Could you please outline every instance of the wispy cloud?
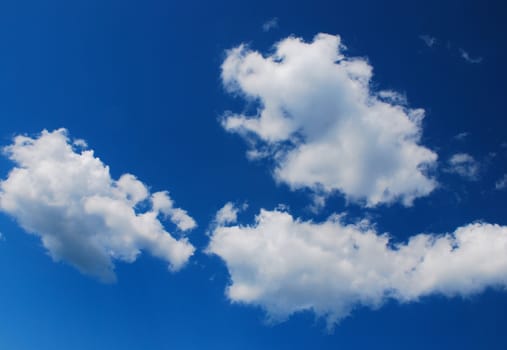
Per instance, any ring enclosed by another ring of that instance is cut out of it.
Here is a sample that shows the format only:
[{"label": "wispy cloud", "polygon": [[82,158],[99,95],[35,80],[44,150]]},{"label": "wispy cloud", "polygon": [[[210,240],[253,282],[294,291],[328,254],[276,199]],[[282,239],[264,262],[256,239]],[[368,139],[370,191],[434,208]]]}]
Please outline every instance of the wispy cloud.
[{"label": "wispy cloud", "polygon": [[470,155],[466,153],[458,153],[451,156],[448,161],[448,167],[444,170],[450,173],[454,173],[469,180],[473,181],[478,180],[479,171],[480,167],[478,162]]},{"label": "wispy cloud", "polygon": [[466,62],[473,64],[478,64],[482,62],[484,58],[480,57],[474,57],[476,58],[471,57],[469,53],[464,50],[465,49],[459,48],[461,56]]},{"label": "wispy cloud", "polygon": [[503,177],[498,180],[495,184],[495,189],[499,190],[503,190],[507,188],[507,175],[506,173]]},{"label": "wispy cloud", "polygon": [[262,31],[267,32],[278,27],[278,18],[276,17],[274,17],[263,23],[262,27]]},{"label": "wispy cloud", "polygon": [[[459,48],[458,50],[460,57],[469,63],[474,64],[478,64],[483,61],[483,57],[473,57],[466,51],[462,48]],[[420,40],[421,39],[428,48],[434,48],[438,46],[443,46],[439,45],[439,40],[435,37],[426,34],[418,36]],[[446,41],[445,47],[448,51],[451,50],[456,50],[450,41]]]},{"label": "wispy cloud", "polygon": [[470,134],[469,132],[462,132],[458,134],[453,137],[455,140],[462,141],[466,139]]},{"label": "wispy cloud", "polygon": [[428,47],[432,47],[437,43],[437,39],[436,38],[429,35],[420,35],[419,37]]}]

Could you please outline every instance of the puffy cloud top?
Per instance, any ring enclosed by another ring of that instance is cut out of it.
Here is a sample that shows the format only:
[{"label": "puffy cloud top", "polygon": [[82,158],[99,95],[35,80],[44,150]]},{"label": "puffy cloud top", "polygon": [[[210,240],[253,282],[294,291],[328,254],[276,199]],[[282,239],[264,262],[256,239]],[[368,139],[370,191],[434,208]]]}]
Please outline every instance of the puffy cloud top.
[{"label": "puffy cloud top", "polygon": [[262,306],[272,321],[279,321],[298,311],[312,310],[318,315],[326,318],[330,327],[350,313],[355,306],[380,307],[388,298],[404,302],[414,301],[429,294],[441,294],[447,296],[464,296],[479,292],[489,286],[507,287],[507,227],[482,223],[471,224],[459,228],[452,233],[442,235],[420,234],[412,237],[405,243],[392,243],[387,234],[380,234],[366,222],[345,225],[337,215],[321,223],[294,219],[288,212],[261,210],[253,225],[222,225],[215,228],[207,251],[217,255],[225,261],[231,277],[231,283],[227,290],[227,295],[231,301]]},{"label": "puffy cloud top", "polygon": [[249,153],[250,157],[271,157],[275,162],[274,177],[294,189],[308,187],[320,193],[342,192],[348,199],[365,202],[369,206],[401,200],[405,205],[410,205],[415,198],[429,194],[436,186],[436,181],[427,175],[426,170],[434,165],[437,157],[435,153],[419,144],[424,110],[406,108],[404,96],[392,91],[373,92],[370,87],[372,67],[365,59],[345,57],[339,36],[318,34],[310,44],[293,37],[286,38],[275,45],[274,53],[265,56],[242,45],[229,51],[222,65],[222,80],[227,90],[259,103],[257,113],[251,115],[227,113],[222,120],[223,127],[228,131],[240,134],[253,146]]},{"label": "puffy cloud top", "polygon": [[182,232],[196,226],[195,221],[183,210],[175,207],[167,192],[150,193],[147,187],[132,174],[124,174],[117,181],[111,178],[108,167],[90,150],[85,149],[86,143],[80,139],[72,145],[64,128],[51,132],[43,131],[39,137],[16,136],[13,144],[3,150],[16,165],[6,179],[0,182],[0,209],[14,217],[25,230],[40,237],[44,246],[54,260],[64,260],[83,272],[97,277],[104,281],[113,281],[115,277],[113,259],[129,262],[134,262],[142,249],[169,263],[171,270],[179,270],[194,252],[194,248],[186,238],[176,239],[167,232],[159,219],[160,214],[168,217]]}]

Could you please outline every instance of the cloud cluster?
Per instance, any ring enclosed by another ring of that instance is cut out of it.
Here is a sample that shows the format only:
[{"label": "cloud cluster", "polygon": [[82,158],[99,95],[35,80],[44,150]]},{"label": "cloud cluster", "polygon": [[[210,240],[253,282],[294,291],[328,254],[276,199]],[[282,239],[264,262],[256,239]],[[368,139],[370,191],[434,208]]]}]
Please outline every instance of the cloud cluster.
[{"label": "cloud cluster", "polygon": [[134,262],[142,249],[167,262],[172,270],[179,270],[194,252],[194,248],[186,238],[176,239],[168,233],[159,219],[165,216],[184,232],[195,227],[196,223],[184,210],[175,207],[167,192],[150,193],[146,186],[133,175],[124,173],[117,181],[111,178],[108,167],[88,149],[82,140],[71,143],[64,128],[52,132],[44,131],[37,137],[17,136],[12,144],[3,150],[16,165],[9,173],[7,178],[0,182],[0,210],[14,217],[25,230],[40,237],[44,246],[54,260],[68,262],[84,273],[95,276],[106,282],[115,280],[113,260]]},{"label": "cloud cluster", "polygon": [[464,296],[479,292],[490,286],[507,287],[507,227],[482,223],[475,223],[458,228],[452,233],[442,235],[420,234],[412,237],[405,243],[393,243],[387,234],[380,234],[368,223],[344,224],[337,215],[321,223],[294,219],[288,212],[261,210],[251,226],[218,226],[213,231],[208,251],[221,257],[229,270],[231,281],[226,293],[230,301],[261,306],[266,310],[270,319],[275,322],[283,320],[295,312],[311,310],[321,317],[325,317],[330,327],[346,316],[357,306],[379,308],[388,298],[404,302],[415,301],[426,295]]},{"label": "cloud cluster", "polygon": [[265,56],[242,45],[229,51],[222,65],[222,81],[228,91],[258,103],[258,110],[254,115],[226,113],[221,123],[227,131],[242,135],[251,144],[250,157],[268,157],[275,162],[274,176],[277,181],[288,184],[292,189],[309,188],[320,194],[328,194],[339,190],[350,200],[363,202],[369,206],[401,200],[404,205],[411,205],[414,199],[429,194],[436,186],[435,180],[427,175],[427,170],[435,164],[438,155],[419,144],[424,110],[407,108],[404,96],[392,91],[374,92],[370,86],[372,67],[365,59],[345,57],[339,36],[318,34],[310,44],[292,36],[277,43],[272,54]]},{"label": "cloud cluster", "polygon": [[[429,172],[436,164],[437,154],[420,143],[424,110],[410,108],[404,95],[391,90],[375,91],[371,86],[373,68],[365,58],[347,57],[339,36],[319,34],[309,43],[293,36],[278,42],[271,54],[265,55],[241,45],[229,51],[221,67],[222,82],[230,93],[238,95],[257,108],[256,112],[226,113],[220,122],[228,132],[239,134],[249,143],[249,158],[267,158],[274,163],[273,177],[293,189],[308,188],[314,192],[312,210],[323,207],[327,196],[340,191],[347,199],[370,207],[398,201],[408,206],[417,198],[430,194],[438,184]],[[482,223],[469,224],[446,234],[418,234],[403,242],[393,242],[388,235],[380,233],[367,221],[347,225],[338,214],[320,223],[296,219],[281,207],[272,211],[262,209],[251,226],[238,224],[238,214],[241,209],[230,202],[218,211],[209,228],[210,241],[206,251],[219,256],[227,266],[232,281],[225,292],[231,301],[261,306],[272,321],[280,321],[297,312],[310,310],[325,318],[331,328],[359,306],[377,308],[388,300],[411,302],[428,295],[467,296],[491,286],[507,287],[507,227]],[[64,128],[50,132],[44,131],[36,137],[18,136],[3,151],[16,165],[0,183],[0,210],[14,217],[24,230],[38,236],[53,259],[70,263],[82,272],[108,282],[115,280],[114,261],[133,262],[143,250],[167,262],[171,270],[181,269],[196,250],[185,236],[177,238],[169,233],[163,224],[169,221],[181,232],[196,228],[196,221],[184,210],[177,207],[167,191],[153,193],[131,173],[112,179],[108,168],[81,139],[70,140]],[[472,180],[477,180],[480,167],[476,160],[466,153],[457,153],[449,159],[445,170]],[[264,24],[264,32],[276,28],[278,19],[274,18]],[[427,46],[432,47],[438,42],[431,36],[420,36]],[[507,188],[507,174],[494,185],[498,189]],[[463,50],[462,57],[469,62],[478,63],[481,59],[473,59]],[[469,134],[461,133],[454,138],[462,140]]]}]

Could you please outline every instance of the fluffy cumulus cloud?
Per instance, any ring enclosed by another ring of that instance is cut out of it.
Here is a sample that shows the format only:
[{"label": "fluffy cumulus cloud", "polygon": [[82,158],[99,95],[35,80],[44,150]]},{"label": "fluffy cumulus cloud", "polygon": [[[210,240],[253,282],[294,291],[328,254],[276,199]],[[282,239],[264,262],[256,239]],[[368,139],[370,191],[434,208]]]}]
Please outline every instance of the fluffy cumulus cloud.
[{"label": "fluffy cumulus cloud", "polygon": [[469,180],[478,180],[479,171],[480,167],[478,162],[470,155],[466,153],[458,153],[451,156],[448,161],[448,165],[445,171],[459,175]]},{"label": "fluffy cumulus cloud", "polygon": [[68,262],[84,273],[95,276],[106,282],[115,280],[114,259],[132,263],[143,249],[168,263],[171,270],[179,270],[194,252],[194,248],[186,238],[175,239],[164,227],[160,219],[167,218],[182,231],[192,229],[197,223],[183,210],[176,207],[167,192],[150,193],[147,187],[133,175],[125,174],[116,180],[111,178],[108,167],[88,149],[82,139],[71,143],[64,128],[52,132],[44,131],[37,137],[17,136],[12,144],[3,150],[15,164],[5,180],[0,182],[0,209],[15,218],[25,230],[40,237],[43,245],[54,260]]},{"label": "fluffy cumulus cloud", "polygon": [[415,301],[424,296],[435,294],[449,296],[465,296],[477,293],[489,286],[507,287],[507,227],[482,223],[475,223],[458,228],[452,233],[440,235],[422,234],[411,237],[406,243],[393,243],[387,234],[380,234],[367,222],[346,225],[338,215],[320,223],[295,219],[289,213],[279,210],[261,210],[252,225],[223,225],[215,228],[207,251],[217,255],[225,261],[232,281],[226,292],[230,301],[262,306],[272,321],[280,321],[299,311],[311,310],[321,317],[325,317],[330,327],[346,316],[357,306],[377,308],[390,299],[405,302]]},{"label": "fluffy cumulus cloud", "polygon": [[371,89],[372,67],[366,59],[346,57],[339,36],[318,34],[310,44],[293,37],[286,38],[275,45],[273,53],[266,56],[243,45],[229,50],[222,66],[222,81],[227,90],[257,104],[257,112],[236,114],[229,112],[223,116],[222,125],[228,131],[242,135],[252,147],[248,155],[253,158],[268,157],[275,162],[274,175],[277,181],[288,184],[292,189],[309,188],[320,194],[326,195],[339,190],[350,200],[363,202],[370,206],[399,200],[410,206],[414,199],[429,194],[436,186],[436,181],[427,174],[427,170],[434,165],[437,157],[435,153],[420,144],[421,124],[424,114],[423,109],[411,109],[406,106],[404,96],[392,91],[375,92]]}]

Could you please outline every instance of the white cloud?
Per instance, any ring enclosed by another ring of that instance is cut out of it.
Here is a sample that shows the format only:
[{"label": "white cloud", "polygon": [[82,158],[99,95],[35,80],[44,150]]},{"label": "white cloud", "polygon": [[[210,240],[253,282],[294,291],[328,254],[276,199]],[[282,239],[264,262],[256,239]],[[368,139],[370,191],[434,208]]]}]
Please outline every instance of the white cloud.
[{"label": "white cloud", "polygon": [[158,192],[153,194],[151,198],[152,204],[152,210],[162,213],[165,217],[169,217],[170,219],[180,230],[185,231],[190,230],[196,227],[197,225],[194,219],[188,215],[186,211],[180,208],[175,208],[173,200],[169,196],[168,192]]},{"label": "white cloud", "polygon": [[482,223],[475,223],[458,228],[452,233],[443,235],[421,234],[412,237],[405,243],[393,243],[387,234],[379,234],[368,222],[345,225],[337,215],[321,223],[295,219],[288,213],[278,210],[271,211],[261,210],[253,225],[219,226],[214,229],[207,251],[222,257],[230,273],[231,283],[225,291],[230,301],[260,306],[266,311],[269,319],[275,322],[282,321],[294,313],[309,310],[326,319],[330,328],[359,306],[378,308],[388,300],[396,300],[402,303],[416,301],[421,297],[436,294],[447,296],[467,296],[495,286],[507,287],[507,227]]},{"label": "white cloud", "polygon": [[262,30],[265,32],[267,32],[278,27],[278,18],[276,17],[274,17],[265,22],[262,26]]},{"label": "white cloud", "polygon": [[88,146],[86,141],[82,139],[77,139],[73,140],[73,145],[80,148],[87,148]]},{"label": "white cloud", "polygon": [[429,35],[420,35],[419,37],[427,46],[431,48],[432,47],[437,43],[437,39],[436,38]]},{"label": "white cloud", "polygon": [[[84,273],[95,276],[104,281],[114,281],[114,260],[134,262],[142,249],[167,262],[172,270],[179,270],[194,252],[194,248],[185,237],[177,240],[167,232],[158,218],[159,214],[166,215],[183,231],[195,227],[195,222],[181,209],[175,208],[167,192],[156,192],[151,195],[145,185],[130,174],[124,174],[117,181],[111,178],[108,167],[90,150],[75,150],[64,128],[52,132],[44,131],[36,138],[17,136],[12,144],[3,150],[16,165],[0,184],[0,209],[14,217],[25,230],[40,237],[44,246],[54,260],[68,262]],[[75,147],[87,147],[83,141],[76,141]]]},{"label": "white cloud", "polygon": [[445,170],[448,172],[457,174],[461,176],[470,180],[478,180],[479,171],[480,167],[478,162],[470,155],[466,153],[457,153],[450,157],[448,161],[448,166]]},{"label": "white cloud", "polygon": [[498,180],[495,184],[495,188],[498,190],[502,190],[507,188],[507,175],[506,173],[503,177]]},{"label": "white cloud", "polygon": [[408,103],[406,95],[401,94],[395,91],[389,90],[378,91],[377,96],[378,98],[388,103],[400,105],[407,105]]},{"label": "white cloud", "polygon": [[471,133],[466,132],[463,132],[459,133],[453,137],[455,139],[459,141],[462,141],[466,139],[470,134]]},{"label": "white cloud", "polygon": [[473,58],[469,55],[470,54],[463,49],[460,49],[461,57],[467,62],[473,64],[477,64],[482,62],[484,58],[480,57]]},{"label": "white cloud", "polygon": [[427,175],[426,170],[435,164],[437,154],[419,144],[422,129],[421,124],[424,114],[423,109],[411,109],[405,106],[406,101],[403,96],[392,91],[376,93],[371,90],[372,67],[365,59],[345,57],[339,36],[318,34],[310,44],[292,36],[277,43],[273,54],[265,56],[242,45],[229,51],[222,65],[222,79],[227,91],[239,94],[246,99],[258,102],[258,112],[252,115],[226,113],[221,123],[227,131],[241,134],[251,145],[249,158],[271,157],[275,162],[274,176],[277,181],[288,184],[292,189],[309,188],[321,194],[340,191],[350,200],[365,202],[369,206],[401,200],[405,205],[411,205],[414,199],[429,194],[436,186],[435,180]]},{"label": "white cloud", "polygon": [[221,225],[230,224],[236,223],[237,219],[237,215],[240,209],[233,204],[232,202],[228,202],[217,212],[215,218],[215,222],[217,225]]}]

